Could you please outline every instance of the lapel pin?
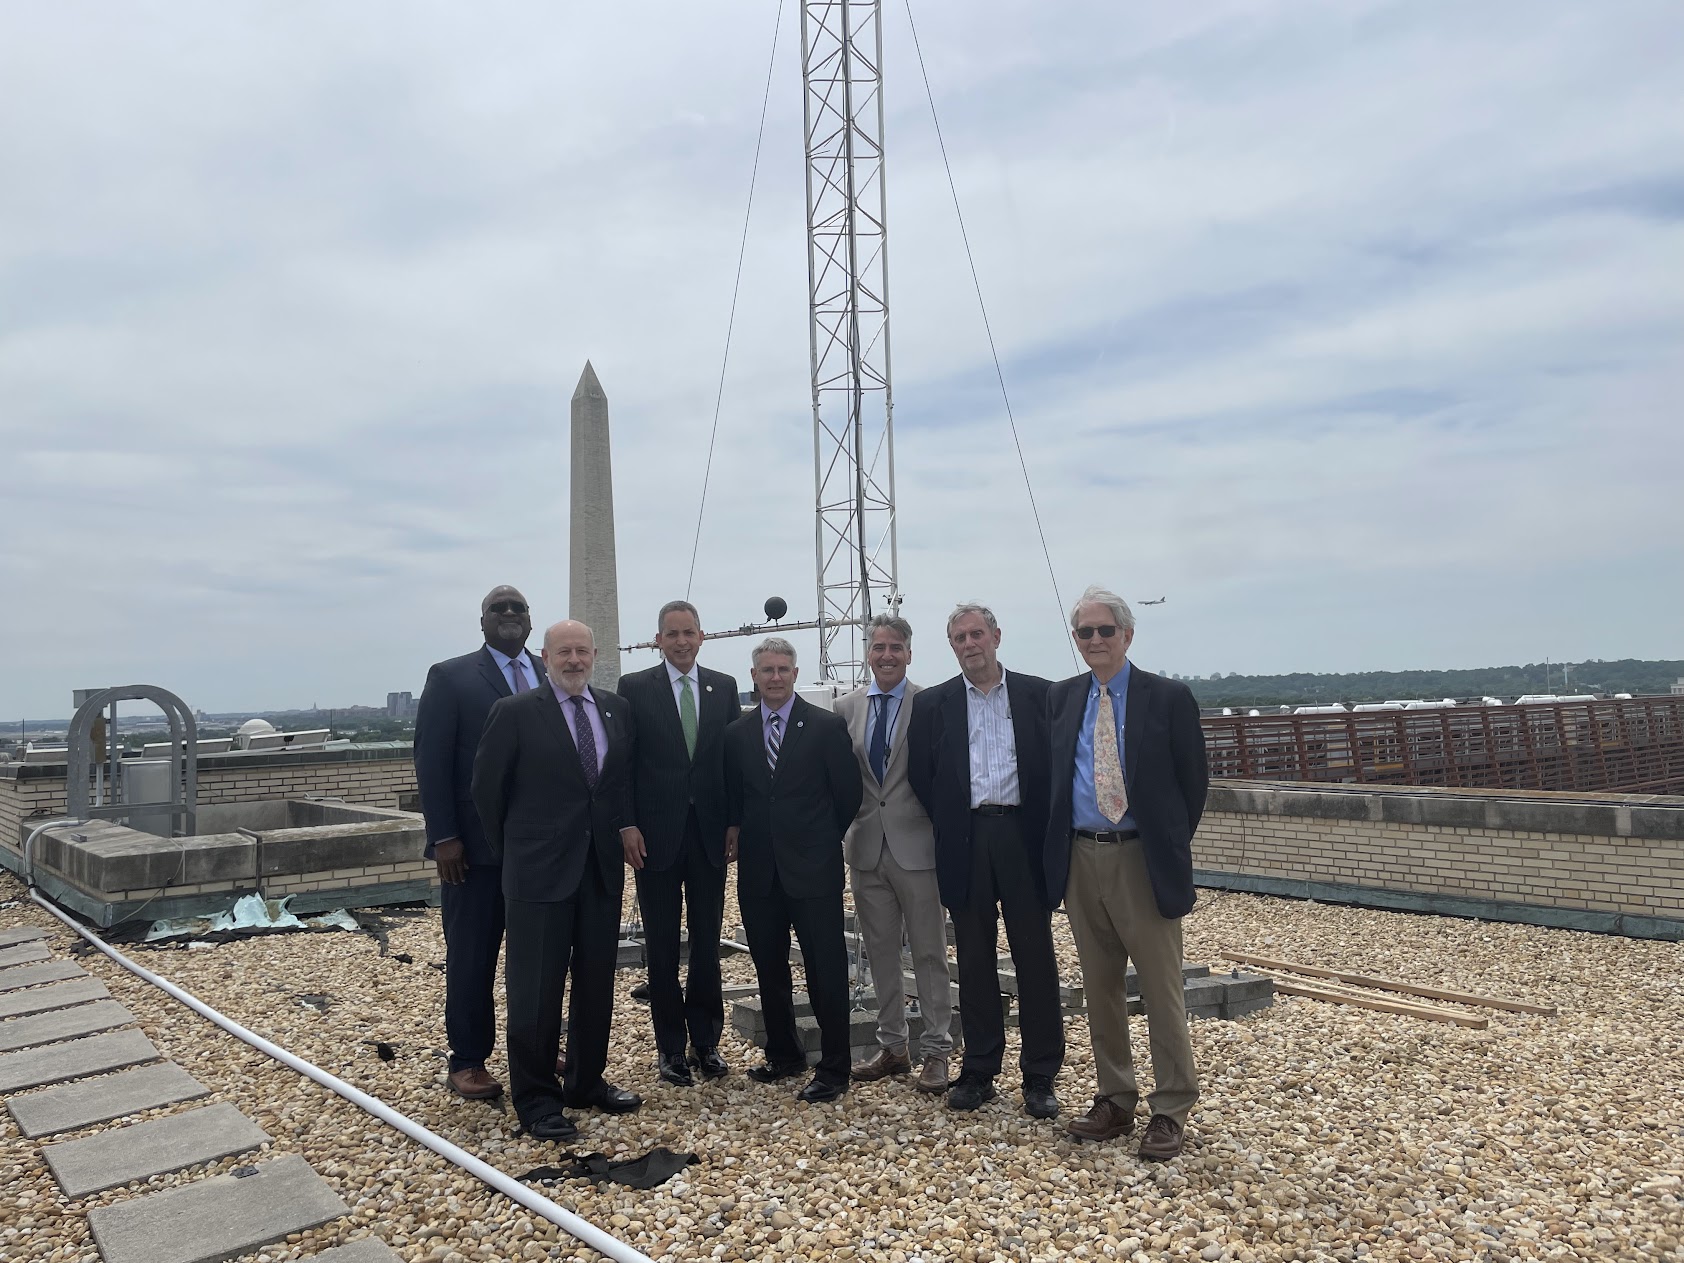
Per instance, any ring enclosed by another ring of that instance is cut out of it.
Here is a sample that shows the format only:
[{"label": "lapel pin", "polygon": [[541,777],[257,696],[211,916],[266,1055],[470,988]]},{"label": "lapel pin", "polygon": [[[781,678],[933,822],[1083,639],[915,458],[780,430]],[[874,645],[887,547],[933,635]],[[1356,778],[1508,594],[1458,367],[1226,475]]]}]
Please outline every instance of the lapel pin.
[{"label": "lapel pin", "polygon": [[797,728],[804,727],[804,721],[797,721]]},{"label": "lapel pin", "polygon": [[705,692],[710,692],[714,691],[712,685],[705,685]]},{"label": "lapel pin", "polygon": [[612,712],[605,711],[603,712],[605,718],[612,718],[613,716]]}]

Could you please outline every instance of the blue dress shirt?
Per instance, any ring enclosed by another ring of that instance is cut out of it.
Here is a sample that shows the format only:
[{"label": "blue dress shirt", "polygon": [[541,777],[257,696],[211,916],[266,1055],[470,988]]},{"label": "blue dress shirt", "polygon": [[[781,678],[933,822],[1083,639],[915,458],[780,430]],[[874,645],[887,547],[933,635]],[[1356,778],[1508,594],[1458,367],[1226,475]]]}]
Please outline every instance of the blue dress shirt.
[{"label": "blue dress shirt", "polygon": [[1115,720],[1119,766],[1126,769],[1125,748],[1125,728],[1128,686],[1132,665],[1125,659],[1122,669],[1103,688],[1091,673],[1087,701],[1077,742],[1072,785],[1073,827],[1094,832],[1125,831],[1137,828],[1132,815],[1126,813],[1121,821],[1114,823],[1106,818],[1098,807],[1094,771],[1094,736],[1102,691],[1109,697]]},{"label": "blue dress shirt", "polygon": [[515,659],[488,645],[487,648],[493,657],[512,693],[529,690],[536,687],[544,677],[534,675],[533,665],[527,657],[524,649],[520,652],[521,673],[525,686],[525,690],[516,690],[512,667]]}]

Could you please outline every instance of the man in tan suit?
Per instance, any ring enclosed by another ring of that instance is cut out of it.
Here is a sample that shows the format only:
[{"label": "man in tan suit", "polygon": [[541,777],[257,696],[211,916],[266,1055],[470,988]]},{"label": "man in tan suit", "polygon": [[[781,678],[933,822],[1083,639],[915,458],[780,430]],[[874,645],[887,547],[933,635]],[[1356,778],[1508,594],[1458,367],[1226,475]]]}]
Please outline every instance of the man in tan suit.
[{"label": "man in tan suit", "polygon": [[910,944],[924,1029],[919,1090],[935,1093],[948,1089],[948,1061],[952,1048],[952,996],[946,953],[945,917],[937,881],[932,823],[908,782],[905,740],[917,687],[905,678],[911,659],[911,628],[905,620],[884,612],[870,621],[868,661],[874,680],[835,702],[835,712],[846,720],[865,788],[861,807],[845,839],[845,854],[852,873],[854,899],[878,1001],[878,1053],[850,1068],[853,1079],[867,1081],[910,1072],[909,1034],[901,960],[902,934]]}]

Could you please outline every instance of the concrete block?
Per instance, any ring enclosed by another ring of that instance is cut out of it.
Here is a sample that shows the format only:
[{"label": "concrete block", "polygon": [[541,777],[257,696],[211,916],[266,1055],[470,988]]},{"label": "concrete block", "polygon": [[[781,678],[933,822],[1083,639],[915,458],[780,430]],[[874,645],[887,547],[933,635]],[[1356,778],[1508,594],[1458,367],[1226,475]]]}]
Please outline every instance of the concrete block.
[{"label": "concrete block", "polygon": [[[1184,983],[1189,979],[1207,977],[1210,973],[1210,967],[1183,962],[1181,969]],[[1134,966],[1130,965],[1126,970],[1125,981],[1126,994],[1131,997],[1137,997],[1139,993],[1138,975]]]},{"label": "concrete block", "polygon": [[50,1135],[207,1095],[209,1091],[177,1064],[165,1062],[11,1097],[6,1103],[23,1136],[32,1138]]},{"label": "concrete block", "polygon": [[33,963],[46,960],[51,957],[51,950],[42,942],[27,942],[0,949],[0,968]]},{"label": "concrete block", "polygon": [[41,1153],[65,1194],[73,1198],[254,1149],[271,1138],[232,1104],[213,1104],[169,1116],[44,1146]]},{"label": "concrete block", "polygon": [[217,1263],[347,1214],[348,1207],[300,1156],[288,1155],[249,1169],[249,1174],[232,1173],[93,1209],[87,1220],[106,1263]]},{"label": "concrete block", "polygon": [[377,1237],[365,1237],[349,1244],[331,1249],[320,1254],[309,1256],[300,1263],[401,1263],[401,1256]]},{"label": "concrete block", "polygon": [[1226,1003],[1242,1003],[1262,999],[1266,1001],[1272,1000],[1274,989],[1273,980],[1269,977],[1251,974],[1235,973],[1224,978],[1225,988],[1224,999]]},{"label": "concrete block", "polygon": [[0,931],[0,948],[14,946],[18,944],[46,939],[48,935],[46,931],[38,928],[30,927],[24,927]]},{"label": "concrete block", "polygon": [[1265,997],[1240,1001],[1228,1000],[1224,1001],[1220,1017],[1229,1020],[1235,1020],[1272,1007],[1273,995]]},{"label": "concrete block", "polygon": [[1226,985],[1223,979],[1203,977],[1187,979],[1184,983],[1184,1001],[1190,1016],[1194,1010],[1213,1010],[1201,1016],[1219,1016],[1221,1006],[1225,1000]]},{"label": "concrete block", "polygon": [[161,1054],[140,1030],[122,1030],[58,1045],[36,1048],[0,1055],[0,1094],[52,1084],[158,1059]]},{"label": "concrete block", "polygon": [[132,1024],[135,1019],[127,1009],[114,1000],[102,1000],[93,1003],[17,1017],[0,1022],[0,1053],[54,1043]]},{"label": "concrete block", "polygon": [[618,945],[617,968],[640,968],[646,965],[643,944],[634,940],[621,939]]},{"label": "concrete block", "polygon": [[109,997],[109,992],[103,983],[91,976],[35,988],[17,989],[0,995],[0,1019],[7,1019],[64,1008]]},{"label": "concrete block", "polygon": [[[258,857],[262,877],[293,873],[364,868],[373,865],[408,863],[423,858],[426,832],[417,818],[355,813],[369,816],[368,821],[327,824],[318,827],[290,828],[259,834]],[[329,804],[288,803],[289,807],[300,809],[317,807],[325,811]]]}]

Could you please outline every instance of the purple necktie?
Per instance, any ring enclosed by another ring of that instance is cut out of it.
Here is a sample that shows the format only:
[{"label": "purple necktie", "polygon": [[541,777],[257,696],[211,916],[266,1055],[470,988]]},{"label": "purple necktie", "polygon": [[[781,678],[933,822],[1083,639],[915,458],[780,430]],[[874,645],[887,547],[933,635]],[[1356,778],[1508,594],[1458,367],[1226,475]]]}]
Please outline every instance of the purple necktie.
[{"label": "purple necktie", "polygon": [[520,658],[513,658],[510,663],[513,682],[513,693],[518,695],[527,691],[532,687],[527,681],[524,670],[524,664]]},{"label": "purple necktie", "polygon": [[599,776],[598,755],[594,734],[582,695],[574,695],[569,699],[575,708],[576,741],[585,778],[589,787],[594,791],[597,785]]}]

